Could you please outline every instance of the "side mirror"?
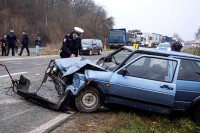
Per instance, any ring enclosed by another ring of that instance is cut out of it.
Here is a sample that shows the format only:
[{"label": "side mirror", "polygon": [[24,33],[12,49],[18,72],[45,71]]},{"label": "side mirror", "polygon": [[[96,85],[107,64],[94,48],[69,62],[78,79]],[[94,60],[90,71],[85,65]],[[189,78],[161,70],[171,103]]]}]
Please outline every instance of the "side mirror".
[{"label": "side mirror", "polygon": [[126,76],[128,72],[126,68],[123,68],[120,72],[119,70],[119,74],[123,75],[121,76]]}]

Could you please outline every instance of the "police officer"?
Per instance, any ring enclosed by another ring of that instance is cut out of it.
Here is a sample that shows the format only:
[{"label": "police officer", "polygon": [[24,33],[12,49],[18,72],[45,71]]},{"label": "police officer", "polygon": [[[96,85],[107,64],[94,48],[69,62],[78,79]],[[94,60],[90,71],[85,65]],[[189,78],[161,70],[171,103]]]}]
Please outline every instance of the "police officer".
[{"label": "police officer", "polygon": [[8,57],[10,49],[12,49],[12,56],[15,56],[15,50],[14,52],[15,46],[15,42],[16,44],[17,38],[15,34],[14,35],[14,30],[10,30],[10,32],[7,36],[7,38],[6,38],[8,43],[8,47],[7,55]]},{"label": "police officer", "polygon": [[84,30],[78,27],[74,27],[74,31],[72,32],[71,33],[71,34],[66,35],[63,41],[63,46],[62,44],[61,52],[60,54],[61,58],[65,58],[76,57],[80,55],[81,55],[81,48],[82,50],[81,41],[81,37],[80,39],[82,32],[83,34]]}]

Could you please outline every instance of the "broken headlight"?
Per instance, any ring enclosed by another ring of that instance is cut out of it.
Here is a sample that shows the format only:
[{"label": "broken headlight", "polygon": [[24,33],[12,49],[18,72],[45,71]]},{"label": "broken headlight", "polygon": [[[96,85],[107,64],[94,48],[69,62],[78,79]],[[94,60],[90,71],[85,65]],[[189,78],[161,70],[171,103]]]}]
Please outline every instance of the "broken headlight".
[{"label": "broken headlight", "polygon": [[53,68],[54,73],[56,70],[57,72],[57,68],[56,64]]}]

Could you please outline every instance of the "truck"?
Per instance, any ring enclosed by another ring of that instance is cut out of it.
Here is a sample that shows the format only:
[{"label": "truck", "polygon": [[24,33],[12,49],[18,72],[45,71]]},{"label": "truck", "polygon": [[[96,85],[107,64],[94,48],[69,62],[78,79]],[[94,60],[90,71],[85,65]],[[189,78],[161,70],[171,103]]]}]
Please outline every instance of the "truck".
[{"label": "truck", "polygon": [[145,45],[143,43],[143,35],[141,31],[139,30],[130,30],[128,31],[129,37],[127,37],[127,42],[128,40],[129,44],[134,44],[135,43],[140,45],[141,46]]},{"label": "truck", "polygon": [[121,47],[125,45],[126,45],[127,42],[126,41],[127,34],[126,33],[126,28],[121,28],[119,29],[110,29],[109,31],[109,35],[108,39],[109,41],[109,45],[110,49],[116,49]]},{"label": "truck", "polygon": [[172,37],[167,36],[163,36],[162,41],[162,42],[166,42],[171,43],[172,41]]},{"label": "truck", "polygon": [[162,35],[155,33],[142,33],[145,35],[143,35],[145,42],[144,41],[145,45],[145,46],[150,47],[155,47],[160,43],[162,42],[162,37],[163,39]]}]

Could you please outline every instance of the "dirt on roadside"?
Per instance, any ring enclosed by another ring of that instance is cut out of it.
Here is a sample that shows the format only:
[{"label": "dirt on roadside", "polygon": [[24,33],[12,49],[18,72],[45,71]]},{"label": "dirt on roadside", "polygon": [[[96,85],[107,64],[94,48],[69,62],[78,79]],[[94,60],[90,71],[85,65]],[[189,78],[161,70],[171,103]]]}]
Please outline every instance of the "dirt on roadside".
[{"label": "dirt on roadside", "polygon": [[115,118],[115,114],[114,112],[106,111],[105,112],[89,113],[80,113],[78,112],[73,115],[66,121],[61,125],[51,132],[52,133],[101,133],[105,132],[106,129],[108,124]]}]

